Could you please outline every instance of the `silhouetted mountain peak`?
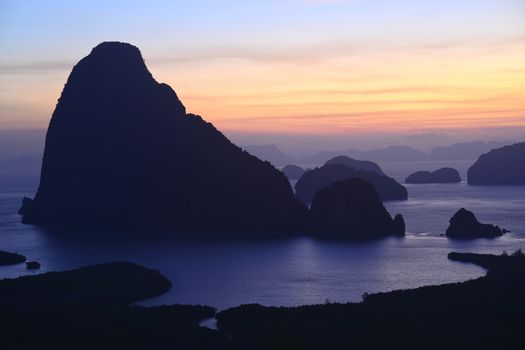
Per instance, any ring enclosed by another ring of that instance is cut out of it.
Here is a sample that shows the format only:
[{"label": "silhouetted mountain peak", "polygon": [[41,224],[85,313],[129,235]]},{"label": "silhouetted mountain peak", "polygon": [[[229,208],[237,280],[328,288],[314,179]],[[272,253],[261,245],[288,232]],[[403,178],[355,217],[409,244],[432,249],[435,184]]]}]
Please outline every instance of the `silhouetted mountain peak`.
[{"label": "silhouetted mountain peak", "polygon": [[91,54],[102,52],[114,52],[118,51],[122,52],[126,52],[137,55],[137,56],[142,57],[140,50],[135,46],[131,44],[125,42],[115,41],[106,41],[100,43],[92,49]]},{"label": "silhouetted mountain peak", "polygon": [[[76,66],[77,69],[89,67],[92,73],[105,73],[107,78],[123,78],[140,77],[152,81],[154,80],[151,74],[148,70],[146,66],[140,50],[136,47],[130,44],[118,42],[104,42],[93,48],[89,55],[80,61]],[[101,78],[99,75],[97,78]]]},{"label": "silhouetted mountain peak", "polygon": [[141,53],[139,49],[131,44],[118,42],[103,42],[92,49],[89,55],[85,57],[76,64],[69,77],[60,99],[73,99],[92,108],[101,105],[107,105],[107,100],[125,100],[130,108],[137,99],[144,101],[153,95],[157,96],[162,95],[169,103],[177,114],[185,115],[186,111],[183,105],[172,88],[165,84],[157,83],[147,68]]}]

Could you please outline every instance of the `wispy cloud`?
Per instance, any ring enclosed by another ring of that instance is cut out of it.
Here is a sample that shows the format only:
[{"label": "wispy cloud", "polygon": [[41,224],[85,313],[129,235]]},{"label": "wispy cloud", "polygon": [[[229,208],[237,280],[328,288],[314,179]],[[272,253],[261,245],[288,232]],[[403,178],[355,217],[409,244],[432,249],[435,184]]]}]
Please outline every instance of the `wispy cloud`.
[{"label": "wispy cloud", "polygon": [[69,70],[73,68],[73,63],[71,62],[60,60],[48,60],[50,61],[36,62],[12,63],[0,64],[0,75],[25,74],[27,73],[32,74],[39,72],[46,71],[60,71]]},{"label": "wispy cloud", "polygon": [[[269,47],[245,45],[227,45],[173,48],[174,54],[147,58],[147,63],[156,64],[169,64],[204,63],[212,61],[229,60],[241,60],[249,62],[262,63],[317,64],[327,60],[345,57],[366,57],[371,55],[420,54],[430,55],[443,51],[460,49],[469,50],[471,55],[490,50],[500,50],[510,47],[525,47],[525,36],[511,38],[470,40],[463,40],[428,42],[419,44],[403,45],[361,43],[350,40],[338,40],[326,41],[313,44],[292,46],[288,45],[284,47],[278,46]],[[32,73],[38,71],[71,69],[75,61],[57,60],[47,60],[49,61],[23,62],[0,62],[0,74]],[[319,3],[332,1],[319,0]]]}]

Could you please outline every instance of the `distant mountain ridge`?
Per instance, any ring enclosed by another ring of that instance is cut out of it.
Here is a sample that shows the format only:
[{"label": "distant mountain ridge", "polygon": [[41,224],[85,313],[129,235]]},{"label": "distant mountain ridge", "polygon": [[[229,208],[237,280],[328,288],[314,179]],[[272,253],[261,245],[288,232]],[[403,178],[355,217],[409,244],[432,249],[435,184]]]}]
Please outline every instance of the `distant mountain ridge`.
[{"label": "distant mountain ridge", "polygon": [[275,145],[271,144],[266,145],[254,145],[240,146],[243,148],[249,153],[264,161],[267,161],[271,163],[275,166],[283,166],[293,162],[293,158],[282,151]]},{"label": "distant mountain ridge", "polygon": [[276,166],[282,166],[290,163],[313,166],[320,166],[333,158],[340,156],[344,156],[359,160],[364,160],[378,162],[405,162],[428,161],[437,161],[476,160],[480,155],[500,147],[514,143],[508,140],[504,141],[488,141],[490,142],[477,141],[458,143],[448,146],[437,146],[433,148],[427,153],[410,146],[404,145],[396,145],[370,150],[349,149],[345,150],[323,151],[311,155],[293,156],[287,154],[274,144],[260,145],[252,145],[244,147],[248,152],[263,160],[268,161]]},{"label": "distant mountain ridge", "polygon": [[474,142],[459,143],[449,146],[440,146],[434,147],[430,153],[430,158],[433,160],[476,160],[480,155],[497,148],[512,144],[512,141],[491,141],[487,142],[477,141],[472,141]]},{"label": "distant mountain ridge", "polygon": [[378,162],[390,162],[413,161],[420,161],[428,159],[428,155],[421,151],[408,146],[400,145],[402,146],[391,146],[384,148],[364,151],[356,149],[350,149],[343,151],[323,151],[313,155],[300,157],[296,162],[300,164],[322,164],[326,162],[330,159],[339,156],[346,156],[354,159]]}]

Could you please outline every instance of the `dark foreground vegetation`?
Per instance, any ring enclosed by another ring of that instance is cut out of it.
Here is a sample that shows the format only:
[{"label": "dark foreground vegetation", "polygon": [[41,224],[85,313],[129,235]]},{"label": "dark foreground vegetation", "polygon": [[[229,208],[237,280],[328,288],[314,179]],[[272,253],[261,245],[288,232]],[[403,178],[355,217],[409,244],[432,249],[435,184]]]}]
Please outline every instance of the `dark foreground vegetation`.
[{"label": "dark foreground vegetation", "polygon": [[521,349],[525,348],[525,333],[523,329],[525,322],[525,258],[520,251],[515,254],[499,256],[457,253],[449,254],[449,259],[478,264],[488,269],[487,276],[465,282],[365,295],[362,303],[314,305],[290,308],[268,307],[257,305],[246,305],[220,312],[217,317],[219,329],[229,333],[237,345],[244,349]]},{"label": "dark foreground vegetation", "polygon": [[[0,280],[0,349],[273,349],[514,349],[525,349],[525,334],[523,330],[525,310],[525,255],[520,251],[499,256],[462,253],[449,253],[449,259],[466,263],[474,263],[488,269],[486,276],[465,282],[365,295],[362,303],[312,305],[292,308],[244,305],[217,313],[213,307],[176,305],[155,307],[132,306],[131,303],[163,293],[171,287],[171,283],[157,271],[128,263],[113,263],[88,267],[66,272],[56,272],[10,279]],[[219,331],[199,327],[199,321],[217,316]]]},{"label": "dark foreground vegetation", "polygon": [[110,263],[64,272],[55,272],[16,278],[0,280],[0,349],[200,349],[222,349],[230,346],[229,341],[217,332],[198,326],[201,320],[213,317],[216,310],[210,307],[177,305],[147,308],[128,304],[164,293],[171,287],[171,283],[157,271],[148,269],[131,263]]},{"label": "dark foreground vegetation", "polygon": [[26,257],[20,254],[3,251],[0,251],[0,266],[13,265],[22,263],[26,261]]}]

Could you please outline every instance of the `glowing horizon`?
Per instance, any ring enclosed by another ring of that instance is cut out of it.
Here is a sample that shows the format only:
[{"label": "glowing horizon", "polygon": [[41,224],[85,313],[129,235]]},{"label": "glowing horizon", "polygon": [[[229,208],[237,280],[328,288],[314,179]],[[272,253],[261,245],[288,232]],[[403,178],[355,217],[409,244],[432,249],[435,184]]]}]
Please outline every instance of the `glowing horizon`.
[{"label": "glowing horizon", "polygon": [[[0,129],[46,127],[62,88],[73,65],[101,41],[116,40],[129,42],[139,47],[155,80],[172,85],[189,112],[201,115],[220,129],[229,132],[260,132],[273,133],[347,135],[443,132],[466,133],[494,129],[525,130],[525,25],[518,20],[525,12],[525,6],[517,1],[430,1],[423,5],[413,1],[362,0],[358,1],[283,1],[265,3],[225,1],[221,7],[208,1],[199,1],[192,5],[160,2],[155,10],[136,3],[126,7],[126,13],[109,16],[118,4],[70,5],[56,1],[45,17],[38,13],[39,2],[22,5],[9,1],[3,5],[5,24],[0,26],[0,39],[7,50],[0,57]],[[40,40],[34,38],[21,44],[7,36],[20,30],[30,18],[36,22],[34,30]],[[80,21],[73,34],[65,32],[55,36],[76,20]],[[87,11],[103,18],[90,17],[94,22],[78,17]],[[60,14],[73,9],[77,11],[68,19],[61,19]],[[168,15],[178,7],[185,11]],[[80,39],[68,42],[80,31]],[[142,33],[130,24],[146,29]],[[155,21],[151,28],[145,25],[149,21]],[[172,34],[177,38],[176,43],[169,39]],[[117,25],[110,27],[110,18]]]}]

